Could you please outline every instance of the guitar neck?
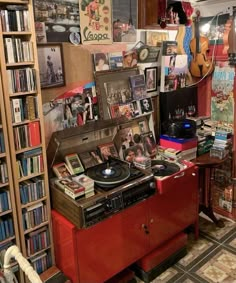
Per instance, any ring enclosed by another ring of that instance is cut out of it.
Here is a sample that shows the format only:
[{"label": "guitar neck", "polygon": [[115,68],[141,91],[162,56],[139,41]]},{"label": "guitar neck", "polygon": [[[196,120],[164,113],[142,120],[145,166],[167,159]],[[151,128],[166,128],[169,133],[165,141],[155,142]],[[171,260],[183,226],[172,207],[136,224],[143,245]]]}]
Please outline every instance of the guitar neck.
[{"label": "guitar neck", "polygon": [[195,22],[195,31],[196,47],[196,52],[199,53],[201,52],[200,43],[200,38],[199,25],[199,21],[198,18]]}]

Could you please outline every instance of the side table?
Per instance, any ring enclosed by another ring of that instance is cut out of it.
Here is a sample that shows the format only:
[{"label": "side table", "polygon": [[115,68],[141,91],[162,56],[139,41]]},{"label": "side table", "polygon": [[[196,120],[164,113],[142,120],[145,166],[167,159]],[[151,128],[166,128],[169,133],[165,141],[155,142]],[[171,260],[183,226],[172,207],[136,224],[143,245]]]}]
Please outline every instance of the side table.
[{"label": "side table", "polygon": [[223,158],[225,159],[214,158],[216,157],[211,157],[209,151],[208,153],[201,155],[191,161],[195,164],[195,165],[199,167],[199,205],[199,212],[202,212],[210,218],[216,225],[216,226],[221,228],[225,226],[222,220],[217,219],[213,211],[212,202],[212,198],[211,177],[214,169],[218,167],[226,161],[228,157]]}]

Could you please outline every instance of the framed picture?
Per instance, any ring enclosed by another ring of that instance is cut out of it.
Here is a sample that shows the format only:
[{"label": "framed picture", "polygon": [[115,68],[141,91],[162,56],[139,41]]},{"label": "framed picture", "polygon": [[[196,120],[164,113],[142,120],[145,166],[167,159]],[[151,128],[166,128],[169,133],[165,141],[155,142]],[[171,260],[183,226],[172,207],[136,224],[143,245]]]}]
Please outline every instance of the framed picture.
[{"label": "framed picture", "polygon": [[148,98],[145,98],[141,100],[140,101],[141,110],[142,114],[148,113],[153,111],[152,101],[150,97],[146,97]]},{"label": "framed picture", "polygon": [[157,91],[157,86],[158,72],[158,68],[156,67],[149,67],[151,68],[146,68],[145,71],[146,88],[146,91],[149,92]]},{"label": "framed picture", "polygon": [[75,32],[79,32],[80,30],[79,26],[80,22],[79,9],[79,0],[56,0],[52,1],[48,0],[43,1],[41,0],[34,0],[34,12],[35,22],[44,22],[46,29],[47,42],[68,42],[70,33]]},{"label": "framed picture", "polygon": [[[96,90],[97,90],[98,104],[100,118],[105,120],[110,118],[115,115],[111,115],[111,110],[110,106],[115,105],[115,104],[119,105],[120,97],[121,99],[121,105],[122,103],[121,93],[119,99],[119,91],[118,89],[114,90],[117,92],[114,94],[114,98],[112,101],[112,86],[117,87],[118,85],[125,86],[126,86],[127,89],[130,82],[129,81],[129,77],[135,75],[139,74],[139,70],[135,66],[135,68],[120,69],[116,70],[104,71],[100,71],[95,73]],[[127,94],[126,99],[126,100],[130,101],[129,97]],[[114,103],[111,102],[114,100]]]},{"label": "framed picture", "polygon": [[65,78],[63,61],[62,56],[62,46],[59,42],[54,44],[41,44],[37,46],[39,65],[40,78],[41,84],[41,88],[57,87],[65,85]]}]

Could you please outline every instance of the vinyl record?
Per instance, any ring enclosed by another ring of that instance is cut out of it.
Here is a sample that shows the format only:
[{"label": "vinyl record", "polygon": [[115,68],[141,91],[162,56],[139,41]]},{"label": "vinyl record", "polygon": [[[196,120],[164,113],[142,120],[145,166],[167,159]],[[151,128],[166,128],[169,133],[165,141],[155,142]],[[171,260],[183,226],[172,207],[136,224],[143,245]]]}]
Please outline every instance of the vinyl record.
[{"label": "vinyl record", "polygon": [[170,162],[162,160],[152,160],[151,163],[152,173],[153,171],[154,176],[164,177],[165,176],[169,176],[179,171],[180,171],[180,167],[177,164]]},{"label": "vinyl record", "polygon": [[113,185],[118,184],[125,180],[129,178],[130,174],[130,171],[128,167],[124,165],[120,164],[112,163],[108,166],[108,164],[107,163],[103,163],[93,167],[87,169],[87,175],[94,180],[97,184],[108,185]]}]

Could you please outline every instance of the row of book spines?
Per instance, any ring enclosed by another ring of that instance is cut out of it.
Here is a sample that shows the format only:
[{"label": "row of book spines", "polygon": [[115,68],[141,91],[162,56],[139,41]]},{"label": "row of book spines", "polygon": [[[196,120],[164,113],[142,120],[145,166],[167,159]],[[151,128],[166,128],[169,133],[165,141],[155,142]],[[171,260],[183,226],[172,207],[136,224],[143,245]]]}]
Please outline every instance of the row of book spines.
[{"label": "row of book spines", "polygon": [[3,184],[7,183],[9,180],[8,174],[7,165],[5,162],[1,162],[3,163],[0,163],[0,183]]},{"label": "row of book spines", "polygon": [[2,27],[2,31],[4,32],[19,31],[19,32],[24,31],[30,31],[30,19],[28,10],[26,10],[26,6],[24,10],[16,10],[14,11],[5,9],[0,11]]},{"label": "row of book spines", "polygon": [[34,257],[31,257],[29,260],[34,268],[38,274],[40,274],[46,270],[50,267],[52,266],[52,260],[51,253],[49,252],[44,252]]},{"label": "row of book spines", "polygon": [[4,135],[2,131],[0,131],[0,153],[4,153],[5,152],[5,148]]},{"label": "row of book spines", "polygon": [[14,232],[13,221],[11,217],[6,217],[8,218],[2,219],[0,221],[0,241],[2,241],[6,239],[14,236]]},{"label": "row of book spines", "polygon": [[23,226],[24,230],[30,229],[35,227],[41,224],[46,221],[47,221],[48,218],[47,213],[47,209],[46,204],[42,203],[44,202],[40,202],[36,204],[36,205],[25,208],[22,210],[22,214]]},{"label": "row of book spines", "polygon": [[6,61],[8,64],[24,62],[30,62],[34,60],[33,51],[33,43],[29,41],[22,41],[22,39],[21,38],[17,38],[12,36],[13,37],[8,37],[4,38],[4,45],[5,51]]},{"label": "row of book spines", "polygon": [[0,212],[3,212],[11,209],[11,205],[10,194],[8,190],[4,190],[0,191]]},{"label": "row of book spines", "polygon": [[43,162],[43,157],[41,153],[40,155],[36,155],[31,157],[25,158],[24,157],[20,159],[17,160],[19,176],[20,178],[30,176],[31,174],[35,174],[42,173],[44,169]]},{"label": "row of book spines", "polygon": [[14,136],[15,149],[18,150],[29,147],[37,146],[41,144],[40,127],[39,121],[36,121],[32,122],[28,123],[30,124],[19,126],[14,128],[13,132]]},{"label": "row of book spines", "polygon": [[26,120],[33,120],[37,118],[38,118],[38,100],[36,96],[27,96],[24,98],[17,98],[11,99],[11,104],[12,122],[14,123],[18,123],[23,122]]},{"label": "row of book spines", "polygon": [[45,188],[44,181],[43,179],[33,178],[33,179],[21,182],[20,185],[20,196],[21,202],[22,204],[26,204],[30,202],[38,200],[44,197],[45,195]]},{"label": "row of book spines", "polygon": [[8,69],[7,72],[8,76],[8,80],[9,92],[13,94],[20,92],[27,92],[36,91],[36,70],[28,67],[29,68],[15,69]]},{"label": "row of book spines", "polygon": [[27,255],[30,256],[42,250],[47,248],[50,244],[50,239],[49,232],[46,226],[44,226],[44,227],[38,230],[33,232],[35,234],[31,235],[29,234],[27,238],[26,239]]}]

